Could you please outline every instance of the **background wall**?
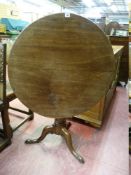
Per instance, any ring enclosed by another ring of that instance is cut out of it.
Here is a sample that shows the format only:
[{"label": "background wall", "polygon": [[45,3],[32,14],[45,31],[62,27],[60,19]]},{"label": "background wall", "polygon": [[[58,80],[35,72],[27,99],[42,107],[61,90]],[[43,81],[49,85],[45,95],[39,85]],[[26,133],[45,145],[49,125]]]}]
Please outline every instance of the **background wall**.
[{"label": "background wall", "polygon": [[15,4],[6,4],[0,3],[0,18],[7,18],[20,19],[20,12],[18,8]]}]

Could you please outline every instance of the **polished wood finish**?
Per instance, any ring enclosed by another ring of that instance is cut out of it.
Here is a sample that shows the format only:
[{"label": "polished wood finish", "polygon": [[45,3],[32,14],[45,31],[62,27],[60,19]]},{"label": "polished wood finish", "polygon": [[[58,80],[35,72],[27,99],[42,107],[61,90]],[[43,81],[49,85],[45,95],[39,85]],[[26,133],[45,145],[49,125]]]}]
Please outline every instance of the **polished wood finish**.
[{"label": "polished wood finish", "polygon": [[58,135],[61,135],[65,140],[68,147],[70,151],[80,163],[84,163],[84,161],[83,157],[80,156],[76,151],[73,146],[72,141],[71,135],[68,130],[68,129],[70,125],[71,124],[67,124],[65,119],[55,119],[55,120],[54,124],[50,126],[46,126],[43,130],[40,136],[36,139],[28,139],[24,142],[27,144],[32,144],[41,142],[47,135],[48,134],[54,134],[54,133]]},{"label": "polished wood finish", "polygon": [[[7,66],[6,62],[7,63],[6,59],[7,57],[7,45],[5,44],[0,43],[0,106],[1,118],[0,135],[0,151],[4,149],[5,147],[11,143],[11,138],[13,135],[13,131],[15,131],[17,129],[27,121],[33,119],[33,113],[31,110],[27,111],[15,108],[13,108],[8,104],[15,99],[16,99],[16,96],[13,91],[8,80],[7,72],[6,70]],[[14,110],[27,115],[27,117],[23,117],[22,123],[21,121],[17,126],[13,127],[11,126],[9,116],[8,109]]]},{"label": "polished wood finish", "polygon": [[4,138],[0,137],[0,152],[6,147],[11,144],[11,140],[8,138]]},{"label": "polished wood finish", "polygon": [[82,163],[84,163],[83,159],[75,150],[72,144],[72,140],[70,134],[65,126],[65,118],[70,118],[87,110],[92,106],[106,93],[110,86],[115,75],[115,62],[112,49],[109,41],[102,31],[94,24],[90,21],[82,17],[72,14],[68,17],[65,17],[65,14],[55,14],[39,19],[24,30],[15,43],[11,52],[9,63],[9,75],[11,84],[16,95],[24,104],[37,113],[46,116],[55,118],[55,124],[52,126],[48,126],[44,128],[42,133],[38,139],[32,140],[27,140],[26,143],[37,143],[44,139],[48,133],[53,133],[61,135],[65,138],[68,147],[72,154]]},{"label": "polished wood finish", "polygon": [[56,14],[54,15],[50,15],[40,19],[33,23],[23,31],[16,41],[11,52],[9,63],[9,75],[11,84],[18,98],[27,106],[34,111],[44,116],[56,118],[69,118],[75,115],[77,115],[88,110],[98,102],[107,92],[110,87],[115,75],[115,62],[112,49],[109,41],[102,31],[94,24],[90,21],[82,17],[70,13],[70,17],[65,17],[65,14]]},{"label": "polished wood finish", "polygon": [[124,46],[123,50],[120,64],[119,76],[118,80],[119,78],[119,81],[122,81],[126,83],[127,83],[129,75],[129,39],[128,35],[127,37],[109,36],[111,37],[109,37],[112,45],[122,45]]},{"label": "polished wood finish", "polygon": [[2,151],[7,145],[11,144],[12,130],[10,124],[8,112],[8,104],[5,97],[6,97],[6,80],[5,82],[6,78],[6,44],[0,44],[0,82],[2,85],[3,86],[2,91],[2,95],[0,100],[0,104],[1,120],[2,124],[1,124],[2,126],[0,128],[0,151]]},{"label": "polished wood finish", "polygon": [[[131,80],[131,41],[129,43],[129,80]],[[131,40],[131,36],[130,35],[130,40]]]},{"label": "polished wood finish", "polygon": [[107,116],[107,111],[109,107],[111,101],[114,94],[115,90],[119,75],[119,69],[120,59],[122,54],[123,48],[123,46],[121,46],[113,45],[112,47],[115,58],[116,68],[116,75],[113,81],[112,80],[112,84],[107,93],[105,93],[105,95],[89,110],[81,114],[82,115],[75,116],[75,118],[77,118],[81,119],[87,123],[88,123],[95,127],[101,127],[103,122],[103,120],[105,116],[106,114]]}]

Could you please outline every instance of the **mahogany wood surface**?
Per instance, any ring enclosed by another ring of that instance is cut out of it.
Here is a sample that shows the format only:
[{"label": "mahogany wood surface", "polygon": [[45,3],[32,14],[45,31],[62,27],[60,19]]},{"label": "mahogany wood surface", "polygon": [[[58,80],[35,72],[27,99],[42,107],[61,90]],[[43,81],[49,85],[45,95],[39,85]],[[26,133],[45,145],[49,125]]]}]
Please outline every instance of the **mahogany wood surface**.
[{"label": "mahogany wood surface", "polygon": [[122,45],[124,46],[121,58],[120,65],[120,69],[119,67],[120,71],[119,78],[118,77],[119,81],[121,81],[127,83],[128,81],[129,73],[128,69],[129,71],[129,36],[123,37],[125,36],[110,36],[110,40],[112,45]]},{"label": "mahogany wood surface", "polygon": [[90,21],[77,15],[70,14],[70,17],[65,17],[65,14],[61,13],[47,16],[40,19],[33,23],[24,30],[15,42],[10,55],[9,64],[9,74],[10,82],[15,93],[20,100],[28,107],[35,112],[47,117],[60,118],[69,118],[88,110],[99,101],[99,100],[109,89],[115,74],[115,61],[112,48],[107,38],[101,30],[94,24]]}]

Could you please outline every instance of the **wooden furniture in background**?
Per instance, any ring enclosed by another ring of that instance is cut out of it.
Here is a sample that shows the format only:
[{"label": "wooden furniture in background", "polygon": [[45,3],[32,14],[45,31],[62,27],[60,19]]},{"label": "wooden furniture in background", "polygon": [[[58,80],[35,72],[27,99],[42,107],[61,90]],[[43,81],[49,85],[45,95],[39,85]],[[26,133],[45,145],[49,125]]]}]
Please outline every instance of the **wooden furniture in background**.
[{"label": "wooden furniture in background", "polygon": [[88,110],[98,102],[110,88],[115,76],[115,61],[112,49],[110,43],[104,34],[95,24],[88,20],[72,13],[68,18],[63,14],[55,14],[40,19],[26,28],[17,39],[13,47],[9,61],[9,75],[11,84],[17,96],[24,104],[37,113],[47,117],[55,118],[55,122],[53,126],[48,126],[44,128],[40,138],[33,140],[27,140],[26,143],[39,143],[49,133],[53,133],[61,135],[65,138],[68,147],[72,154],[82,163],[84,162],[83,158],[74,150],[71,139],[71,136],[68,130],[68,126],[66,123],[66,119],[79,114]]},{"label": "wooden furniture in background", "polygon": [[127,36],[128,37],[109,36],[109,38],[111,42],[112,45],[122,45],[124,46],[121,59],[120,64],[119,75],[118,80],[126,83],[127,85],[129,74],[129,37]]},{"label": "wooden furniture in background", "polygon": [[105,31],[106,35],[111,35],[112,30],[120,29],[121,28],[119,23],[117,21],[113,21],[111,22],[105,26]]},{"label": "wooden furniture in background", "polygon": [[87,123],[91,124],[93,126],[97,127],[101,127],[103,122],[104,117],[106,117],[107,111],[109,107],[111,101],[115,91],[116,86],[118,79],[119,73],[119,69],[120,59],[122,54],[123,48],[123,46],[114,46],[113,44],[112,48],[113,48],[115,63],[116,61],[116,74],[108,91],[109,92],[106,92],[102,98],[98,101],[98,103],[89,110],[80,115],[74,117],[77,118],[81,119]]},{"label": "wooden furniture in background", "polygon": [[[0,139],[1,141],[1,137],[5,140],[1,143],[0,144],[0,150],[4,149],[6,145],[10,144],[11,142],[11,138],[13,134],[13,130],[14,131],[17,129],[27,121],[33,119],[33,113],[31,110],[27,111],[26,111],[12,107],[9,105],[12,100],[16,99],[16,96],[13,91],[8,80],[8,75],[5,73],[7,72],[6,69],[7,65],[6,56],[6,44],[1,44],[0,42],[0,104],[1,118],[1,122],[0,135],[1,135]],[[19,117],[24,119],[17,125],[18,126],[12,127],[11,125],[8,112],[8,109],[14,110],[27,115],[27,117],[23,117],[21,116]],[[6,143],[5,141],[6,139]]]},{"label": "wooden furniture in background", "polygon": [[129,80],[131,80],[131,36],[129,36]]},{"label": "wooden furniture in background", "polygon": [[0,99],[0,105],[1,119],[0,136],[0,151],[4,149],[7,145],[11,144],[12,130],[10,124],[8,112],[8,103],[6,101],[6,91],[3,89],[6,89],[6,81],[4,81],[6,78],[6,70],[5,72],[6,68],[6,45],[2,45],[1,43],[0,48],[0,85],[2,85],[2,89],[0,88],[1,92],[2,91],[1,95],[2,99]]}]

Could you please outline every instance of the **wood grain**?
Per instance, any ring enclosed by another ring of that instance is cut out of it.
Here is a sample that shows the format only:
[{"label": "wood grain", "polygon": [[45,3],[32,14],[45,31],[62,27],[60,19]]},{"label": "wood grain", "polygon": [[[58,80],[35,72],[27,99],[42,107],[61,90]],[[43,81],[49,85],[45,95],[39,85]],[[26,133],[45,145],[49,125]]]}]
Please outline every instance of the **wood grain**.
[{"label": "wood grain", "polygon": [[123,37],[125,36],[110,36],[110,40],[112,45],[121,45],[119,46],[123,45],[124,46],[121,58],[120,65],[120,69],[119,73],[120,71],[119,77],[119,81],[125,82],[127,84],[129,76],[129,70],[128,72],[129,68],[129,36]]},{"label": "wood grain", "polygon": [[107,113],[108,113],[107,111],[109,108],[113,97],[116,89],[116,85],[118,81],[119,70],[119,66],[120,60],[122,54],[123,48],[123,46],[117,45],[112,45],[113,53],[114,53],[114,57],[116,65],[116,75],[113,82],[112,81],[112,86],[110,88],[107,93],[104,94],[103,98],[99,99],[98,103],[96,104],[89,110],[77,116],[74,116],[83,120],[87,123],[89,123],[93,126],[97,127],[101,127],[103,123],[104,119],[104,117],[107,117]]},{"label": "wood grain", "polygon": [[28,107],[35,112],[48,117],[59,118],[68,118],[86,111],[96,104],[99,99],[106,93],[110,86],[115,74],[115,63],[112,48],[107,38],[101,30],[94,24],[90,21],[82,17],[72,14],[67,18],[62,14],[56,14],[54,15],[50,15],[40,19],[33,23],[24,30],[18,38],[13,47],[10,55],[9,64],[9,76],[11,84],[18,98]]}]

